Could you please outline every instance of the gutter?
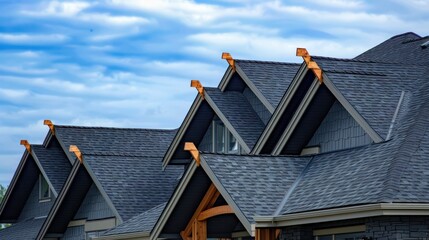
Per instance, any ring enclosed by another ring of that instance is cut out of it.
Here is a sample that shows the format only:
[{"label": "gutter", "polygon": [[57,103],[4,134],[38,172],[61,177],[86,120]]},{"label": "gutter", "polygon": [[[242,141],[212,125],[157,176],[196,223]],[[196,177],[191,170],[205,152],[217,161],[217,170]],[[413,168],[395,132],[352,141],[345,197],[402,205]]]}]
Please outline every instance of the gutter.
[{"label": "gutter", "polygon": [[254,219],[256,223],[255,228],[277,227],[281,227],[315,223],[352,219],[359,218],[379,216],[406,215],[412,215],[429,216],[429,203],[424,204],[406,203],[378,203],[376,204],[370,204],[322,210],[306,212],[275,216],[255,216]]}]

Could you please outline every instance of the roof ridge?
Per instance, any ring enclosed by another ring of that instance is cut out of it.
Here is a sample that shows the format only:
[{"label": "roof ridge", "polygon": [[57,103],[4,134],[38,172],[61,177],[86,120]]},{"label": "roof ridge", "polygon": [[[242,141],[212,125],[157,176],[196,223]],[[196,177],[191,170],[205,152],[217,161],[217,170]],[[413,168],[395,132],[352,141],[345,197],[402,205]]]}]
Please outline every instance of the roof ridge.
[{"label": "roof ridge", "polygon": [[136,128],[138,127],[132,128],[113,127],[95,126],[86,126],[68,125],[55,125],[55,127],[66,128],[72,128],[91,129],[103,129],[122,130],[139,130],[158,131],[176,131],[177,129],[178,128],[172,129],[166,129],[148,128]]},{"label": "roof ridge", "polygon": [[112,156],[131,157],[137,157],[154,158],[158,158],[163,156],[163,154],[157,155],[153,155],[137,154],[133,154],[126,152],[117,152],[99,151],[82,151],[82,154],[88,156]]},{"label": "roof ridge", "polygon": [[420,38],[421,38],[421,36],[413,32],[407,32],[393,36],[390,38],[388,38],[390,39],[388,40],[397,38],[407,35],[412,34],[417,37]]},{"label": "roof ridge", "polygon": [[428,36],[421,37],[417,39],[413,39],[405,40],[401,43],[404,44],[405,44],[418,41],[427,39],[429,38],[429,34]]},{"label": "roof ridge", "polygon": [[235,61],[242,62],[259,63],[273,64],[286,65],[301,65],[301,63],[284,62],[277,61],[263,60],[255,60],[239,59],[234,59]]}]

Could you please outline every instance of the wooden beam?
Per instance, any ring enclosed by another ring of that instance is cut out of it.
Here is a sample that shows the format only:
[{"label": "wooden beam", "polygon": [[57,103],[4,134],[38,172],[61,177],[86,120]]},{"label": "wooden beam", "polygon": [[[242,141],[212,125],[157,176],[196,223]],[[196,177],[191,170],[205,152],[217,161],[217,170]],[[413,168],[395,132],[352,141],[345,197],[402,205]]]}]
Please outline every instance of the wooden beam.
[{"label": "wooden beam", "polygon": [[220,215],[228,214],[232,214],[234,213],[232,209],[229,205],[221,205],[223,206],[219,206],[211,208],[210,208],[200,213],[198,217],[198,221],[203,221],[209,218]]},{"label": "wooden beam", "polygon": [[236,69],[235,64],[235,60],[233,58],[230,53],[224,52],[222,54],[222,59],[228,60],[227,61],[228,63],[235,72]]},{"label": "wooden beam", "polygon": [[277,229],[273,228],[257,228],[256,231],[255,236],[255,240],[273,240],[278,239],[279,235]]},{"label": "wooden beam", "polygon": [[46,125],[50,128],[52,135],[55,135],[55,129],[54,125],[51,120],[44,120],[44,125]]},{"label": "wooden beam", "polygon": [[308,51],[304,48],[297,48],[296,52],[296,56],[302,56],[308,68],[311,69],[318,79],[321,85],[323,82],[323,77],[322,70],[317,64],[314,60],[312,60],[311,56]]},{"label": "wooden beam", "polygon": [[204,88],[202,84],[201,84],[199,80],[191,80],[191,85],[189,86],[196,88],[199,94],[201,95],[202,99],[204,99]]},{"label": "wooden beam", "polygon": [[20,145],[24,145],[26,149],[30,154],[31,152],[31,147],[30,143],[26,140],[21,140],[20,143]]},{"label": "wooden beam", "polygon": [[196,147],[194,143],[190,142],[185,142],[184,150],[189,151],[196,162],[198,167],[199,165],[200,167],[200,155],[199,151]]},{"label": "wooden beam", "polygon": [[83,161],[83,156],[81,152],[77,146],[75,145],[70,145],[69,150],[69,151],[74,153],[77,158],[80,162],[82,165]]},{"label": "wooden beam", "polygon": [[188,238],[192,233],[192,239],[194,239],[193,229],[195,228],[195,221],[198,221],[198,217],[202,211],[203,212],[207,207],[213,207],[209,205],[214,204],[216,200],[212,200],[218,198],[220,194],[216,188],[213,183],[212,183],[203,198],[187,225],[185,229],[180,234],[183,240],[188,240]]}]

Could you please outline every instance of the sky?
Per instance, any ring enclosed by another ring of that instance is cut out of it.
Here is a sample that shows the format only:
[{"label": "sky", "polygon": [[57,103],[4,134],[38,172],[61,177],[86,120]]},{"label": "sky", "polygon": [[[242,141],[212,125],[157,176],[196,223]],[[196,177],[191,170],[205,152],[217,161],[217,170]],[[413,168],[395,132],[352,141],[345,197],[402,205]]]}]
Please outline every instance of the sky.
[{"label": "sky", "polygon": [[221,57],[221,52],[230,52],[233,58],[295,62],[303,61],[294,55],[297,47],[305,47],[313,55],[350,58],[397,34],[411,31],[423,36],[429,35],[429,0],[386,0],[382,1],[358,0],[292,0],[288,1],[248,0],[195,1],[189,0],[124,0],[58,1],[0,0],[0,184],[8,186],[25,149],[18,144],[21,139],[26,139],[33,144],[41,144],[49,129],[43,125],[43,119],[51,119],[54,124],[69,125],[151,128],[178,128],[196,96],[196,90],[189,87],[190,79],[199,79],[204,86],[217,86],[228,65]]}]

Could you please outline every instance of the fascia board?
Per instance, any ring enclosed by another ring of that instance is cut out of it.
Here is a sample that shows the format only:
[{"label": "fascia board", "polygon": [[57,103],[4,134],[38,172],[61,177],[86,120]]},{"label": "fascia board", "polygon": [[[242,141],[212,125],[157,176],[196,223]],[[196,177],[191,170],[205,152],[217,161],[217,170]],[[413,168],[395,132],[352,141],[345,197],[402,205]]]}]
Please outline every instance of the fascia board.
[{"label": "fascia board", "polygon": [[247,85],[258,98],[271,114],[273,113],[275,109],[274,108],[263,95],[259,90],[252,82],[247,76],[237,63],[235,64],[236,68],[236,71]]},{"label": "fascia board", "polygon": [[192,161],[189,166],[187,170],[180,181],[180,182],[171,197],[160,216],[157,221],[154,227],[150,236],[150,240],[156,240],[160,234],[166,223],[181,197],[197,168],[197,166],[196,161]]},{"label": "fascia board", "polygon": [[295,129],[302,117],[315,95],[321,84],[317,78],[315,78],[312,84],[297,109],[289,123],[272,152],[273,155],[279,155],[286,144],[290,138]]},{"label": "fascia board", "polygon": [[200,94],[198,94],[193,103],[189,111],[181,125],[166,153],[163,159],[162,166],[164,170],[169,163],[180,142],[189,126],[191,122],[199,108],[203,100]]},{"label": "fascia board", "polygon": [[0,206],[0,216],[1,216],[7,203],[8,202],[11,195],[20,176],[24,166],[27,161],[29,155],[30,155],[28,151],[26,150],[25,150],[19,164],[15,173],[11,181],[11,183],[6,191],[5,195]]},{"label": "fascia board", "polygon": [[99,181],[95,174],[93,172],[89,165],[84,161],[83,160],[83,165],[86,169],[91,178],[99,191],[103,197],[107,204],[110,208],[117,218],[117,225],[121,224],[124,221],[115,207],[113,203],[107,194],[101,183]]},{"label": "fascia board", "polygon": [[323,74],[324,83],[334,96],[349,113],[355,120],[365,131],[371,138],[375,143],[378,143],[383,141],[384,140],[369,124],[360,114],[341,93],[336,87],[326,74]]},{"label": "fascia board", "polygon": [[259,154],[268,139],[278,122],[280,118],[286,109],[296,92],[300,84],[304,78],[308,70],[307,65],[303,63],[292,81],[285,94],[282,98],[279,104],[266,126],[266,127],[251,152],[251,154]]},{"label": "fascia board", "polygon": [[224,91],[228,84],[235,71],[234,72],[233,68],[230,66],[229,65],[223,76],[218,86],[218,88],[222,91]]},{"label": "fascia board", "polygon": [[252,229],[251,224],[246,217],[232,198],[228,192],[223,186],[219,180],[215,175],[208,164],[207,163],[204,158],[204,156],[201,156],[201,166],[221,194],[222,196],[226,201],[229,206],[231,206],[235,214],[240,221],[243,225],[248,233],[252,236]]},{"label": "fascia board", "polygon": [[250,153],[250,149],[243,139],[238,133],[232,125],[225,116],[220,110],[211,98],[207,92],[205,92],[205,99],[207,102],[209,104],[216,114],[225,125],[229,131],[230,131],[240,144],[242,146],[246,153]]},{"label": "fascia board", "polygon": [[38,166],[41,173],[45,179],[47,181],[50,188],[54,194],[55,197],[59,196],[58,195],[57,191],[56,191],[47,175],[42,165],[37,157],[37,156],[33,150],[32,148],[31,150],[31,154],[36,163],[37,167]]},{"label": "fascia board", "polygon": [[277,216],[257,216],[254,218],[256,222],[255,227],[281,227],[305,224],[352,219],[359,218],[379,216],[406,215],[418,215],[425,216],[429,215],[429,204],[398,203],[380,203],[376,204],[371,204],[356,206],[323,210]]},{"label": "fascia board", "polygon": [[55,201],[39,232],[36,238],[36,240],[42,240],[44,237],[53,220],[56,215],[58,210],[62,203],[65,197],[65,196],[68,192],[70,187],[75,179],[75,177],[81,165],[79,161],[75,161],[75,162],[69,175],[63,187]]}]

